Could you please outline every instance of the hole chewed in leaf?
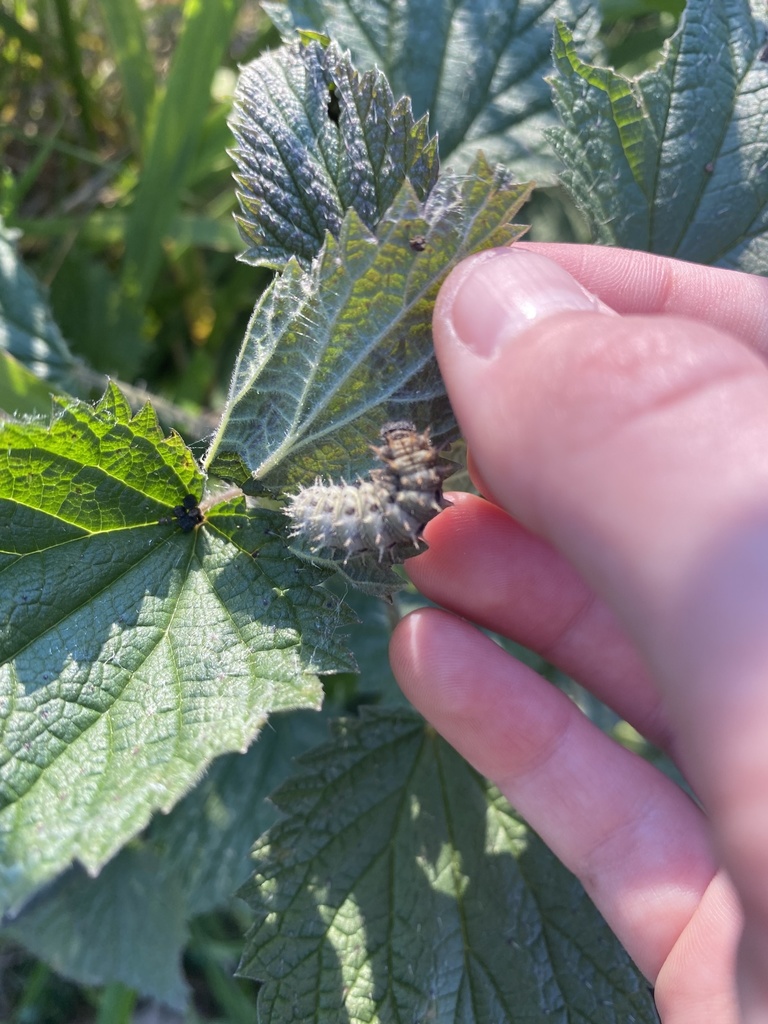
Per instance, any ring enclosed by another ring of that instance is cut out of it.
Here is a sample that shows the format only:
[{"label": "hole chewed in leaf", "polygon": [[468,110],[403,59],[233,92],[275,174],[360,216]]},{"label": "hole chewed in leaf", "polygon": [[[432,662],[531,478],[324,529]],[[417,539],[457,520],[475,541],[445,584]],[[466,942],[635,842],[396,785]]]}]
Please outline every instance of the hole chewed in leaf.
[{"label": "hole chewed in leaf", "polygon": [[327,106],[328,117],[333,123],[338,124],[339,122],[341,110],[337,92],[334,86],[329,87],[329,100]]}]

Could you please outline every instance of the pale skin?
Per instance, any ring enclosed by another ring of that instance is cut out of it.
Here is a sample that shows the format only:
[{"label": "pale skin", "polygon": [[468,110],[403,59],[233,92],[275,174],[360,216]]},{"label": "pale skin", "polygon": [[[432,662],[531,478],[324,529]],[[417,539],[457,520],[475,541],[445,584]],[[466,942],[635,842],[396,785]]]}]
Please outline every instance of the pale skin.
[{"label": "pale skin", "polygon": [[[474,257],[454,271],[440,293],[433,321],[437,356],[483,498],[462,494],[426,528],[429,550],[406,564],[417,587],[446,610],[424,609],[407,616],[395,630],[390,651],[395,673],[408,698],[480,772],[492,779],[581,882],[652,986],[663,1024],[768,1024],[768,279],[630,252],[581,246],[520,244]],[[699,805],[656,769],[597,730],[568,699],[480,633],[472,623],[489,627],[541,653],[589,689],[674,759],[697,796]]]}]

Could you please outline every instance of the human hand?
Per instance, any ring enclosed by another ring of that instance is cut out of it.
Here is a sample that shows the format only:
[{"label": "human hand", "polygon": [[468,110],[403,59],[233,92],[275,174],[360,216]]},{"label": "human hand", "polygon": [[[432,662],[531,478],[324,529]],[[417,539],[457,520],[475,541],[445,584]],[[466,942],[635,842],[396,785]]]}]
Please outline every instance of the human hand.
[{"label": "human hand", "polygon": [[[488,501],[464,493],[426,528],[429,551],[405,564],[418,588],[449,611],[425,608],[404,618],[393,635],[391,654],[395,674],[410,701],[480,772],[492,779],[585,887],[620,940],[653,985],[664,1024],[768,1023],[768,368],[768,280],[620,250],[520,243],[476,256],[455,269],[441,291],[434,317],[436,354],[470,454],[473,477]],[[599,732],[564,695],[504,652],[465,619],[508,636],[540,653],[580,682],[674,759],[702,803],[703,811],[658,770]]]}]

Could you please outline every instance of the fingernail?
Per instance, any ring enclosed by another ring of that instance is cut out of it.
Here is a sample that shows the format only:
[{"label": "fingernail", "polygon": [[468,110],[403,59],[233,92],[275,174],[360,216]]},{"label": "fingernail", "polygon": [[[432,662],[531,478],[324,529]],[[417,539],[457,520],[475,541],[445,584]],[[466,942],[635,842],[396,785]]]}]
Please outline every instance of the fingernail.
[{"label": "fingernail", "polygon": [[541,319],[554,314],[569,311],[613,312],[592,294],[588,292],[557,264],[538,253],[509,248],[489,250],[455,270],[447,285],[448,295],[440,298],[449,305],[447,310],[457,341],[478,355],[489,359],[502,346],[512,341],[520,333]]}]

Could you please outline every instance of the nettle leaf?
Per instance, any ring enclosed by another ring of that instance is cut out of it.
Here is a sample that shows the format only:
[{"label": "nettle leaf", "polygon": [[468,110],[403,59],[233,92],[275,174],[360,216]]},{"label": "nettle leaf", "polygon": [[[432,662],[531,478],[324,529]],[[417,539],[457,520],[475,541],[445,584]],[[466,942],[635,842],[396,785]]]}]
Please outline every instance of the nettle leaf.
[{"label": "nettle leaf", "polygon": [[580,61],[568,28],[558,26],[554,52],[558,76],[552,82],[555,104],[564,125],[551,133],[552,144],[566,166],[561,176],[590,221],[596,241],[763,274],[768,273],[768,65],[765,61],[766,26],[763,7],[745,0],[690,0],[676,35],[667,43],[660,65],[634,79]]},{"label": "nettle leaf", "polygon": [[[340,580],[351,588],[371,597],[391,600],[393,595],[407,585],[406,579],[394,569],[392,561],[381,562],[376,552],[367,552],[345,561],[344,553],[338,551],[327,556],[313,549],[311,545],[295,538],[290,547],[290,552],[298,558],[335,572]],[[411,554],[418,553],[415,547]],[[404,557],[400,557],[399,562],[405,561]]]},{"label": "nettle leaf", "polygon": [[0,410],[13,416],[38,414],[50,409],[51,397],[54,386],[36,376],[6,351],[0,350]]},{"label": "nettle leaf", "polygon": [[[187,987],[181,970],[179,952],[188,938],[182,891],[176,880],[162,876],[158,859],[151,851],[128,847],[106,866],[97,879],[91,878],[81,867],[73,868],[25,912],[20,919],[2,932],[3,937],[19,943],[61,975],[82,985],[103,985],[118,982],[174,1007],[184,1007],[187,997]],[[140,916],[140,931],[130,926]]]},{"label": "nettle leaf", "polygon": [[149,407],[134,416],[119,391],[111,385],[99,405],[60,405],[50,425],[7,423],[0,426],[0,799],[0,910],[14,912],[40,887],[76,860],[94,873],[160,809],[168,811],[197,780],[213,756],[247,747],[273,709],[319,705],[321,689],[317,674],[350,666],[349,658],[333,632],[340,616],[338,599],[316,587],[328,574],[285,556],[284,517],[277,511],[246,508],[244,498],[207,507],[203,525],[197,505],[204,481],[191,454],[175,433],[164,438]]},{"label": "nettle leaf", "polygon": [[274,1024],[298,1020],[325,1024],[379,1021],[544,1022],[572,1020],[595,1022],[658,1021],[648,987],[577,882],[515,814],[491,785],[485,782],[412,711],[367,712],[360,721],[340,725],[335,743],[304,758],[299,772],[274,797],[286,815],[255,847],[256,874],[243,893],[256,913],[239,971],[265,983],[260,993],[260,1016]]},{"label": "nettle leaf", "polygon": [[370,444],[375,441],[385,420],[409,418],[421,429],[429,425],[437,443],[456,430],[433,350],[431,330],[432,309],[440,285],[452,267],[472,252],[513,241],[527,229],[510,222],[530,193],[530,186],[517,184],[502,168],[491,169],[481,156],[466,178],[444,173],[424,204],[406,184],[372,234],[353,210],[347,213],[338,240],[329,235],[318,258],[306,273],[294,259],[263,295],[255,308],[237,364],[220,428],[205,460],[211,472],[230,475],[240,467],[248,470],[248,477],[235,477],[237,483],[251,490],[277,490],[312,481],[317,474],[350,478],[374,464]]},{"label": "nettle leaf", "polygon": [[373,229],[394,199],[403,182],[408,179],[422,200],[436,182],[438,168],[436,139],[429,140],[426,116],[416,123],[407,96],[395,103],[385,76],[376,69],[361,76],[333,42],[324,49],[318,42],[299,43],[265,54],[243,68],[235,98],[235,115],[230,123],[238,144],[234,152],[242,216],[236,219],[248,248],[242,258],[252,264],[282,267],[292,255],[306,264],[319,252],[327,232],[338,236],[345,212],[353,208],[367,228]]},{"label": "nettle leaf", "polygon": [[229,908],[235,891],[253,873],[249,849],[278,814],[266,797],[293,771],[293,758],[328,739],[328,721],[318,712],[297,711],[271,716],[269,723],[246,754],[229,754],[216,759],[200,784],[167,815],[156,816],[145,833],[120,851],[96,878],[89,877],[80,867],[73,867],[36,897],[1,934],[23,945],[59,973],[83,985],[102,985],[119,981],[142,995],[183,1010],[189,995],[181,965],[191,917],[219,908]]},{"label": "nettle leaf", "polygon": [[396,94],[409,95],[416,117],[429,112],[431,130],[438,132],[441,156],[459,170],[468,167],[479,148],[492,160],[511,165],[519,176],[552,179],[556,168],[543,129],[555,124],[545,75],[551,71],[552,30],[558,17],[574,27],[581,39],[593,49],[600,14],[589,0],[522,0],[518,4],[497,0],[459,0],[451,3],[441,0],[288,0],[287,4],[270,2],[262,5],[287,40],[298,27],[326,32],[350,50],[355,63],[362,68],[381,67]]},{"label": "nettle leaf", "polygon": [[18,255],[15,244],[19,232],[6,228],[0,219],[0,347],[39,378],[48,381],[62,383],[76,364],[52,317],[40,285],[24,267]]}]

